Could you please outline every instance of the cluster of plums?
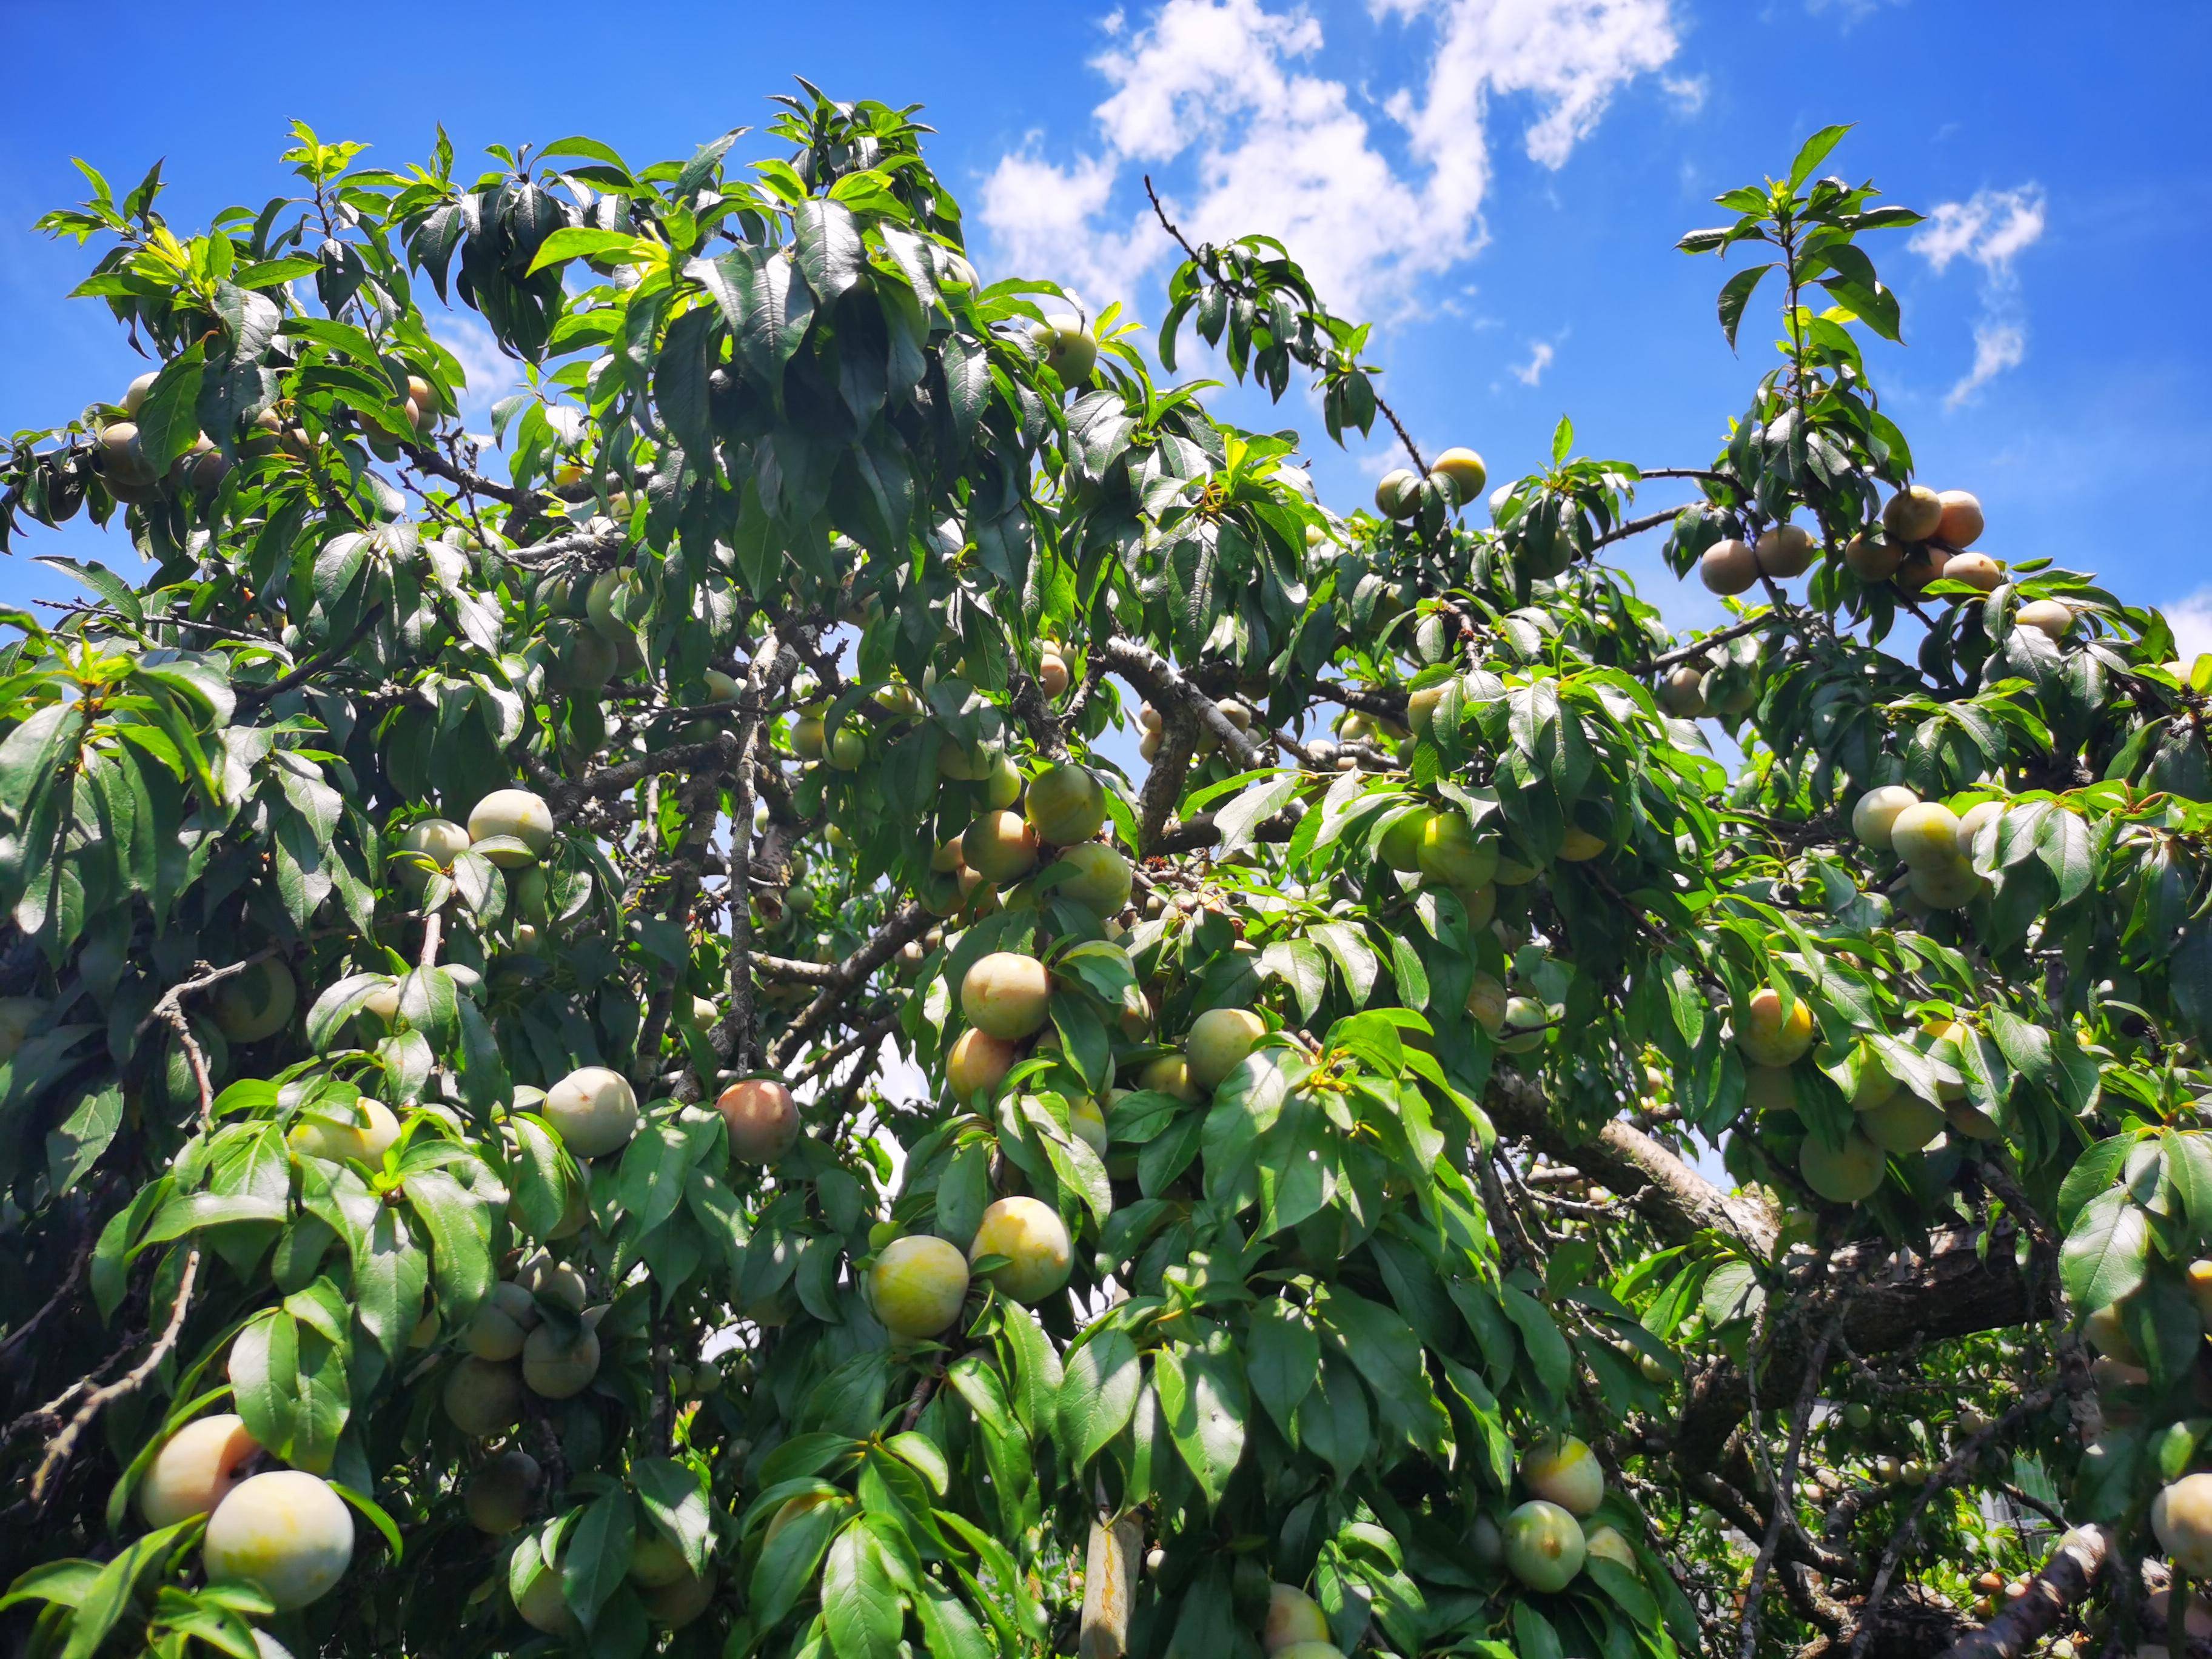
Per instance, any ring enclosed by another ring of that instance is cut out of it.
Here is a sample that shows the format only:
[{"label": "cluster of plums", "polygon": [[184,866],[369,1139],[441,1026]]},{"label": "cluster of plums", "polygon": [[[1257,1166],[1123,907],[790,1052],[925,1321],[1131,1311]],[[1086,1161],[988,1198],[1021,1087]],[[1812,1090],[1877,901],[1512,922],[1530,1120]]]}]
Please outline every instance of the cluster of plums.
[{"label": "cluster of plums", "polygon": [[937,847],[920,898],[933,914],[947,916],[963,910],[980,916],[1000,908],[1032,906],[1042,894],[1024,884],[1046,860],[1047,849],[1057,849],[1057,860],[1071,866],[1050,890],[1104,917],[1113,917],[1128,903],[1133,880],[1131,863],[1117,848],[1097,837],[1108,817],[1104,787],[1096,775],[1079,764],[1058,762],[1026,782],[1010,767],[1011,787],[988,787],[984,806],[962,833]]},{"label": "cluster of plums", "polygon": [[280,1612],[303,1607],[328,1592],[345,1573],[354,1548],[354,1523],[349,1506],[327,1481],[302,1469],[273,1468],[245,1474],[245,1468],[264,1455],[236,1413],[216,1413],[185,1423],[165,1440],[143,1474],[136,1495],[142,1516],[151,1527],[164,1528],[204,1514],[208,1518],[202,1542],[202,1563],[210,1580],[244,1581],[262,1591]]},{"label": "cluster of plums", "polygon": [[1850,818],[1854,836],[1870,849],[1894,854],[1905,866],[1908,888],[1929,908],[1948,910],[1961,908],[1982,892],[1988,884],[1972,866],[1973,845],[1984,828],[2002,816],[2005,807],[2002,799],[1985,799],[1959,815],[1941,801],[1925,801],[1907,787],[1885,784],[1867,792],[1854,805]]},{"label": "cluster of plums", "polygon": [[[1470,448],[1455,446],[1440,453],[1430,465],[1425,481],[1449,502],[1458,507],[1474,500],[1482,493],[1487,477],[1486,466],[1480,454]],[[1411,469],[1399,468],[1386,473],[1378,482],[1374,497],[1376,509],[1386,520],[1409,520],[1419,514],[1424,478]]]},{"label": "cluster of plums", "polygon": [[[1474,1553],[1486,1567],[1502,1566],[1525,1588],[1547,1594],[1565,1590],[1593,1559],[1607,1560],[1638,1577],[1642,1572],[1633,1549],[1619,1530],[1609,1525],[1585,1526],[1601,1504],[1606,1490],[1603,1472],[1588,1445],[1572,1436],[1546,1440],[1522,1455],[1518,1465],[1519,1484],[1529,1495],[1507,1515],[1502,1525],[1487,1515],[1477,1518],[1472,1540]],[[1260,1640],[1269,1659],[1343,1659],[1324,1609],[1309,1593],[1295,1586],[1277,1582],[1272,1588]]]}]

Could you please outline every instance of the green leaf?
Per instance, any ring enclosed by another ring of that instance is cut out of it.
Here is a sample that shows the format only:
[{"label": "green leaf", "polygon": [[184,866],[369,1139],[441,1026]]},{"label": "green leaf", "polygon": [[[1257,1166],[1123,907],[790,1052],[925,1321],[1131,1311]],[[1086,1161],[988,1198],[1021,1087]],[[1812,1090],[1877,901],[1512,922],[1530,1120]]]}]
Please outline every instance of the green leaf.
[{"label": "green leaf", "polygon": [[1733,276],[1721,290],[1718,301],[1718,316],[1726,338],[1732,349],[1735,348],[1738,330],[1749,301],[1765,274],[1775,267],[1771,262],[1744,269]]},{"label": "green leaf", "polygon": [[845,1528],[831,1543],[823,1576],[821,1595],[823,1621],[836,1659],[896,1659],[902,1620],[898,1595],[872,1532],[857,1518]]},{"label": "green leaf", "polygon": [[1837,144],[1851,130],[1853,123],[1826,126],[1815,132],[1805,141],[1791,166],[1788,181],[1793,191],[1801,187]]},{"label": "green leaf", "polygon": [[1218,1504],[1243,1451],[1249,1404],[1243,1375],[1234,1358],[1172,1345],[1155,1353],[1153,1379],[1170,1435],[1182,1459],[1197,1480],[1211,1506]]},{"label": "green leaf", "polygon": [[1247,1338],[1246,1368],[1254,1392],[1287,1438],[1294,1438],[1293,1414],[1314,1386],[1321,1368],[1320,1340],[1309,1321],[1292,1305],[1279,1298],[1261,1301],[1253,1305]]},{"label": "green leaf", "polygon": [[633,1557],[635,1534],[635,1510],[629,1492],[618,1489],[603,1493],[586,1506],[569,1538],[562,1559],[563,1597],[587,1628],[595,1623],[601,1610],[623,1584]]},{"label": "green leaf", "polygon": [[2149,1244],[2148,1218],[2125,1188],[2113,1187],[2088,1200],[2068,1233],[2061,1248],[2061,1275],[2069,1299],[2078,1312],[2086,1314],[2119,1301],[2140,1286],[2146,1274]]},{"label": "green leaf", "polygon": [[1067,1355],[1055,1419],[1077,1468],[1086,1464],[1121,1432],[1133,1411],[1141,1381],[1141,1366],[1133,1341],[1124,1330],[1109,1325]]},{"label": "green leaf", "polygon": [[692,1468],[669,1457],[637,1460],[631,1464],[631,1482],[647,1519],[682,1550],[688,1565],[695,1574],[705,1572],[712,1553],[714,1538],[713,1513],[704,1480]]}]

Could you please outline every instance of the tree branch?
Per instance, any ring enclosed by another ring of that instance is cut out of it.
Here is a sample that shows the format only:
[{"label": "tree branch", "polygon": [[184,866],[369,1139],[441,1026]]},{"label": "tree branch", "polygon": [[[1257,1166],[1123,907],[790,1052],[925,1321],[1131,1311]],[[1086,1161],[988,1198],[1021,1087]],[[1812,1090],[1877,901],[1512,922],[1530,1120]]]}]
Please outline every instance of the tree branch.
[{"label": "tree branch", "polygon": [[827,1023],[836,1008],[904,945],[925,933],[935,920],[928,911],[910,900],[891,916],[872,938],[835,969],[833,977],[793,1024],[782,1033],[769,1059],[770,1068],[781,1071]]},{"label": "tree branch", "polygon": [[2068,1610],[2086,1596],[2105,1568],[2111,1540],[2103,1528],[2088,1524],[2067,1532],[2026,1592],[1986,1625],[1960,1639],[1943,1652],[1939,1659],[2019,1659],[2057,1626]]}]

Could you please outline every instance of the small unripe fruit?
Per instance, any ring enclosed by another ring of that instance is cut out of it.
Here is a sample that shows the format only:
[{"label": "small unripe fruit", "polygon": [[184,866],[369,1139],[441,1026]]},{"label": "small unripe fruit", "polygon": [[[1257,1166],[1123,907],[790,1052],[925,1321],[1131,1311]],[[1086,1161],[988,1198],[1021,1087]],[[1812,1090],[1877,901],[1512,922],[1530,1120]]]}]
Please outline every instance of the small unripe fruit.
[{"label": "small unripe fruit", "polygon": [[1278,1582],[1272,1585],[1261,1637],[1262,1650],[1273,1656],[1296,1644],[1328,1642],[1331,1633],[1324,1611],[1312,1597],[1296,1587]]},{"label": "small unripe fruit", "polygon": [[1880,1103],[1857,1113],[1857,1127],[1869,1142],[1884,1152],[1905,1157],[1924,1149],[1945,1124],[1944,1113],[1906,1091],[1898,1090]]},{"label": "small unripe fruit", "polygon": [[521,1379],[513,1365],[471,1358],[463,1359],[448,1376],[441,1396],[447,1415],[464,1434],[480,1438],[501,1433],[520,1423],[523,1396]]},{"label": "small unripe fruit", "polygon": [[1577,1437],[1567,1436],[1540,1444],[1522,1456],[1518,1471],[1522,1483],[1534,1497],[1554,1504],[1579,1517],[1593,1513],[1601,1502],[1605,1489],[1604,1472],[1588,1444]]},{"label": "small unripe fruit", "polygon": [[2055,641],[2061,640],[2071,630],[2075,622],[2075,613],[2066,604],[2057,600],[2038,599],[2023,605],[2014,612],[2014,622],[2016,627],[2033,629]]},{"label": "small unripe fruit", "polygon": [[1983,532],[1985,520],[1981,505],[1974,495],[1966,490],[1946,490],[1939,493],[1940,515],[1934,536],[1954,549],[1967,549]]},{"label": "small unripe fruit", "polygon": [[1551,1019],[1548,1006],[1539,1000],[1523,996],[1512,996],[1506,1002],[1503,1028],[1498,1037],[1498,1046],[1505,1052],[1519,1054],[1531,1051],[1542,1044]]},{"label": "small unripe fruit", "polygon": [[911,1340],[937,1336],[957,1320],[969,1285],[968,1259],[950,1242],[933,1236],[913,1235],[896,1239],[881,1250],[869,1273],[869,1293],[878,1318],[893,1336]]},{"label": "small unripe fruit", "polygon": [[1985,594],[1992,592],[2006,580],[2004,565],[1984,554],[1970,552],[1954,555],[1947,561],[1942,573],[1944,579],[1961,582]]},{"label": "small unripe fruit", "polygon": [[1841,1148],[1831,1148],[1816,1135],[1808,1134],[1800,1150],[1800,1171],[1808,1187],[1826,1200],[1837,1204],[1855,1204],[1869,1197],[1880,1188],[1887,1166],[1882,1152],[1864,1135],[1854,1130],[1846,1132]]},{"label": "small unripe fruit", "polygon": [[840,726],[830,738],[823,757],[824,764],[833,770],[856,771],[866,758],[868,750],[866,737],[855,725],[848,722]]},{"label": "small unripe fruit", "polygon": [[519,1449],[508,1449],[491,1459],[471,1479],[465,1498],[465,1508],[471,1522],[480,1530],[495,1536],[517,1530],[529,1516],[542,1488],[542,1471],[535,1457]]},{"label": "small unripe fruit", "polygon": [[256,1586],[282,1612],[304,1607],[324,1595],[343,1577],[353,1552],[354,1528],[350,1509],[325,1480],[299,1470],[279,1470],[256,1475],[234,1488],[210,1516],[203,1542],[203,1564],[210,1579],[240,1579]]},{"label": "small unripe fruit", "polygon": [[1946,574],[1950,556],[1940,547],[1932,544],[1911,550],[1899,565],[1894,579],[1898,587],[1908,593],[1917,595]]},{"label": "small unripe fruit", "polygon": [[1055,701],[1066,691],[1071,682],[1070,672],[1064,659],[1055,652],[1041,653],[1037,680],[1040,690],[1048,701]]},{"label": "small unripe fruit", "polygon": [[1377,511],[1387,520],[1407,520],[1413,518],[1419,511],[1420,478],[1409,469],[1399,468],[1388,471],[1377,483],[1374,498]]},{"label": "small unripe fruit", "polygon": [[1510,1572],[1528,1588],[1547,1594],[1564,1589],[1582,1570],[1587,1547],[1579,1521],[1561,1505],[1539,1499],[1521,1504],[1508,1516],[1504,1528],[1505,1563]]},{"label": "small unripe fruit", "polygon": [[1103,1110],[1096,1099],[1085,1095],[1070,1103],[1068,1131],[1103,1158],[1110,1146],[1110,1136]]},{"label": "small unripe fruit", "polygon": [[1732,537],[1717,543],[1702,556],[1699,565],[1700,580],[1709,591],[1723,596],[1738,595],[1750,589],[1758,580],[1759,568],[1756,553],[1752,545]]},{"label": "small unripe fruit", "polygon": [[690,1571],[683,1551],[657,1531],[641,1528],[635,1540],[627,1576],[632,1583],[652,1589],[672,1584],[688,1576]]},{"label": "small unripe fruit", "polygon": [[1813,1019],[1809,1006],[1802,996],[1796,999],[1785,1018],[1779,994],[1771,988],[1760,988],[1746,1003],[1736,1032],[1736,1043],[1745,1056],[1760,1066],[1789,1066],[1809,1051],[1813,1038]]},{"label": "small unripe fruit", "polygon": [[288,1143],[301,1155],[338,1163],[356,1161],[380,1165],[386,1152],[398,1139],[402,1128],[395,1115],[381,1102],[363,1096],[355,1103],[356,1121],[347,1122],[334,1121],[341,1108],[325,1109],[333,1115],[301,1119],[287,1134]]},{"label": "small unripe fruit", "polygon": [[1909,543],[1924,541],[1935,535],[1943,517],[1944,503],[1938,493],[1923,485],[1912,484],[1895,494],[1883,507],[1882,523],[1888,534],[1900,541]]},{"label": "small unripe fruit", "polygon": [[623,1075],[604,1066],[584,1066],[568,1074],[550,1090],[540,1110],[572,1154],[581,1159],[600,1157],[625,1146],[635,1134],[639,1119],[635,1090]]},{"label": "small unripe fruit", "polygon": [[394,876],[404,889],[419,896],[427,885],[431,873],[422,860],[441,870],[449,869],[454,858],[469,847],[471,837],[466,829],[449,820],[434,817],[419,820],[399,834],[398,850],[401,854],[420,854],[422,858],[396,857],[393,861]]},{"label": "small unripe fruit", "polygon": [[1202,1091],[1211,1091],[1235,1070],[1265,1032],[1265,1024],[1257,1014],[1247,1009],[1210,1009],[1195,1018],[1186,1040],[1185,1048],[1192,1080]]},{"label": "small unripe fruit", "polygon": [[1445,486],[1447,495],[1457,504],[1470,502],[1480,495],[1487,481],[1486,466],[1479,453],[1464,447],[1454,447],[1443,451],[1431,464],[1431,476]]},{"label": "small unripe fruit", "polygon": [[1034,1304],[1064,1287],[1073,1269],[1073,1246],[1066,1227],[1054,1210],[1036,1199],[1018,1196],[998,1200],[986,1208],[967,1255],[971,1263],[987,1255],[1007,1256],[1009,1262],[988,1274],[1000,1293],[1024,1304]]},{"label": "small unripe fruit", "polygon": [[571,1333],[548,1322],[530,1332],[522,1356],[522,1379],[531,1391],[545,1399],[566,1399],[581,1392],[597,1375],[601,1359],[600,1344],[595,1332],[587,1324]]},{"label": "small unripe fruit", "polygon": [[1117,849],[1103,842],[1086,841],[1067,848],[1062,857],[1076,867],[1076,873],[1061,881],[1057,891],[1103,917],[1117,913],[1127,904],[1133,888],[1133,872],[1129,861]]},{"label": "small unripe fruit", "polygon": [[1099,832],[1108,816],[1103,783],[1087,768],[1066,762],[1050,766],[1030,783],[1024,811],[1038,838],[1053,845],[1066,846],[1090,840]]},{"label": "small unripe fruit", "polygon": [[215,1413],[183,1425],[163,1444],[147,1469],[135,1496],[142,1515],[149,1526],[157,1529],[214,1510],[234,1488],[233,1470],[260,1449],[236,1413]]},{"label": "small unripe fruit", "polygon": [[976,1091],[994,1091],[1014,1064],[1018,1055],[1012,1044],[972,1027],[959,1033],[949,1052],[946,1062],[946,1081],[956,1098],[964,1104]]},{"label": "small unripe fruit", "polygon": [[683,1574],[666,1584],[641,1591],[638,1598],[650,1621],[665,1629],[680,1629],[696,1620],[711,1606],[717,1577],[710,1568],[703,1577],[693,1574],[687,1566]]},{"label": "small unripe fruit", "polygon": [[516,1283],[536,1301],[551,1303],[580,1313],[588,1299],[588,1286],[581,1273],[573,1263],[557,1259],[541,1249],[526,1260],[517,1270]]},{"label": "small unripe fruit", "polygon": [[1065,386],[1073,386],[1090,378],[1097,357],[1097,343],[1078,318],[1064,315],[1031,325],[1031,337],[1044,366],[1051,369]]},{"label": "small unripe fruit", "polygon": [[1679,719],[1697,719],[1709,711],[1703,691],[1704,674],[1698,668],[1685,664],[1670,670],[1660,682],[1656,692],[1656,700],[1665,712]]},{"label": "small unripe fruit", "polygon": [[1188,1060],[1182,1054],[1169,1054],[1147,1062],[1139,1073],[1138,1083],[1139,1089],[1164,1094],[1188,1103],[1194,1103],[1201,1098],[1201,1094],[1192,1075]]},{"label": "small unripe fruit", "polygon": [[1851,814],[1852,833],[1863,844],[1878,850],[1892,850],[1894,824],[1900,814],[1920,801],[1915,792],[1900,785],[1885,785],[1866,792],[1854,805]]},{"label": "small unripe fruit", "polygon": [[555,831],[550,807],[543,798],[530,791],[512,788],[490,792],[471,811],[467,830],[472,843],[500,836],[522,841],[528,851],[513,848],[489,848],[483,855],[502,868],[522,867],[542,859],[551,849]]},{"label": "small unripe fruit", "polygon": [[966,864],[988,882],[997,886],[1017,879],[1036,867],[1039,836],[1022,816],[1008,811],[987,811],[977,817],[962,836],[962,856]]},{"label": "small unripe fruit", "polygon": [[820,759],[823,754],[826,742],[824,725],[819,712],[810,710],[800,714],[793,722],[791,733],[793,751],[804,759]]},{"label": "small unripe fruit", "polygon": [[2152,1503],[2150,1522],[2162,1549],[2171,1557],[2176,1570],[2199,1579],[2212,1574],[2212,1473],[2188,1474],[2164,1487]]},{"label": "small unripe fruit", "polygon": [[135,417],[142,410],[147,397],[158,377],[159,371],[149,371],[133,378],[119,402],[126,415]]},{"label": "small unripe fruit", "polygon": [[217,986],[214,999],[214,1021],[226,1039],[234,1043],[250,1043],[270,1036],[288,1025],[296,1006],[298,986],[289,967],[274,957],[263,958]]},{"label": "small unripe fruit", "polygon": [[1484,886],[1494,879],[1499,859],[1495,838],[1480,836],[1463,813],[1448,810],[1437,812],[1425,822],[1415,856],[1420,873],[1458,889],[1466,890]]},{"label": "small unripe fruit", "polygon": [[1907,552],[1904,544],[1884,532],[1869,530],[1853,538],[1844,550],[1844,563],[1861,580],[1870,584],[1888,580],[1896,574]]},{"label": "small unripe fruit", "polygon": [[1759,537],[1755,547],[1758,568],[1762,574],[1777,578],[1790,578],[1802,574],[1811,564],[1815,549],[1811,538],[1801,526],[1784,523],[1771,527]]},{"label": "small unripe fruit", "polygon": [[542,1316],[534,1297],[525,1286],[511,1281],[495,1282],[474,1312],[462,1335],[463,1344],[472,1356],[484,1361],[507,1361],[520,1357],[529,1332],[539,1323]]},{"label": "small unripe fruit", "polygon": [[1942,863],[1909,867],[1906,884],[1915,898],[1929,909],[1950,911],[1962,908],[1981,894],[1984,880],[1964,857]]},{"label": "small unripe fruit", "polygon": [[1505,1023],[1508,999],[1504,986],[1493,976],[1479,970],[1474,974],[1465,1003],[1466,1012],[1492,1036],[1498,1035]]},{"label": "small unripe fruit", "polygon": [[1045,1024],[1049,1006],[1050,977],[1042,962],[1014,952],[999,951],[980,957],[966,972],[961,988],[962,1012],[970,1024],[1002,1041],[1017,1041],[1033,1034]]},{"label": "small unripe fruit", "polygon": [[773,1164],[787,1153],[799,1138],[803,1126],[793,1095],[779,1079],[746,1079],[733,1084],[720,1092],[714,1104],[724,1121],[732,1158],[738,1162],[756,1165]]},{"label": "small unripe fruit", "polygon": [[562,1588],[563,1574],[560,1562],[548,1563],[516,1601],[516,1612],[526,1624],[546,1635],[564,1638],[580,1634],[581,1625],[566,1601]]},{"label": "small unripe fruit", "polygon": [[1907,866],[1914,868],[1955,866],[1960,859],[1959,818],[1941,802],[1922,801],[1905,808],[1893,818],[1891,830],[1891,847]]}]

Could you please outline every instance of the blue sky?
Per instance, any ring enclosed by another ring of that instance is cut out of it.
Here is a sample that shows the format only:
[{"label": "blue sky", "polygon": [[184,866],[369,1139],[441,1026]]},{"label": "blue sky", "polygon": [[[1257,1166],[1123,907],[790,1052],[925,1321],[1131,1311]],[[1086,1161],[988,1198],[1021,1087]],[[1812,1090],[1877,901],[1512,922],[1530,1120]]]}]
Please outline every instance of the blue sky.
[{"label": "blue sky", "polygon": [[[1929,234],[1875,245],[1876,261],[1903,301],[1909,349],[1876,352],[1875,372],[1934,485],[1975,489],[1989,510],[1988,550],[2097,570],[2127,597],[2167,605],[2201,648],[2212,648],[2212,570],[2158,507],[2202,498],[2212,472],[2212,345],[2188,322],[2212,264],[2212,181],[2195,118],[2212,54],[2212,7],[1778,0],[1759,7],[1668,0],[1157,1],[1121,8],[586,4],[379,6],[371,27],[358,11],[244,3],[197,11],[111,3],[92,28],[81,4],[0,0],[0,47],[19,71],[0,117],[0,428],[47,426],[120,389],[140,366],[97,303],[63,300],[90,256],[29,231],[37,212],[80,195],[71,154],[99,165],[120,191],[166,157],[168,215],[181,228],[285,189],[276,158],[295,116],[395,166],[426,155],[441,119],[461,149],[589,132],[638,160],[681,154],[734,125],[763,123],[766,95],[803,73],[836,95],[924,103],[940,133],[932,160],[964,199],[980,267],[1069,281],[1094,307],[1117,295],[1153,317],[1168,262],[1141,212],[1147,170],[1195,234],[1285,231],[1339,309],[1374,318],[1386,392],[1426,446],[1472,444],[1501,478],[1539,464],[1559,414],[1573,415],[1583,451],[1662,465],[1700,462],[1764,366],[1772,325],[1746,327],[1739,361],[1712,321],[1722,267],[1670,251],[1680,231],[1718,220],[1711,196],[1784,167],[1802,135],[1831,120],[1861,123],[1830,164],[1938,217]],[[1321,440],[1315,409],[1295,393],[1275,412],[1249,395],[1226,400],[1239,419],[1309,431],[1325,491],[1348,507],[1389,459],[1380,441],[1341,456]],[[74,591],[28,554],[60,550],[134,568],[129,549],[84,531],[29,536],[0,568],[0,601]],[[1713,602],[1671,581],[1648,550],[1624,561],[1678,624],[1712,621]],[[465,319],[448,333],[493,396],[505,372]]]}]

